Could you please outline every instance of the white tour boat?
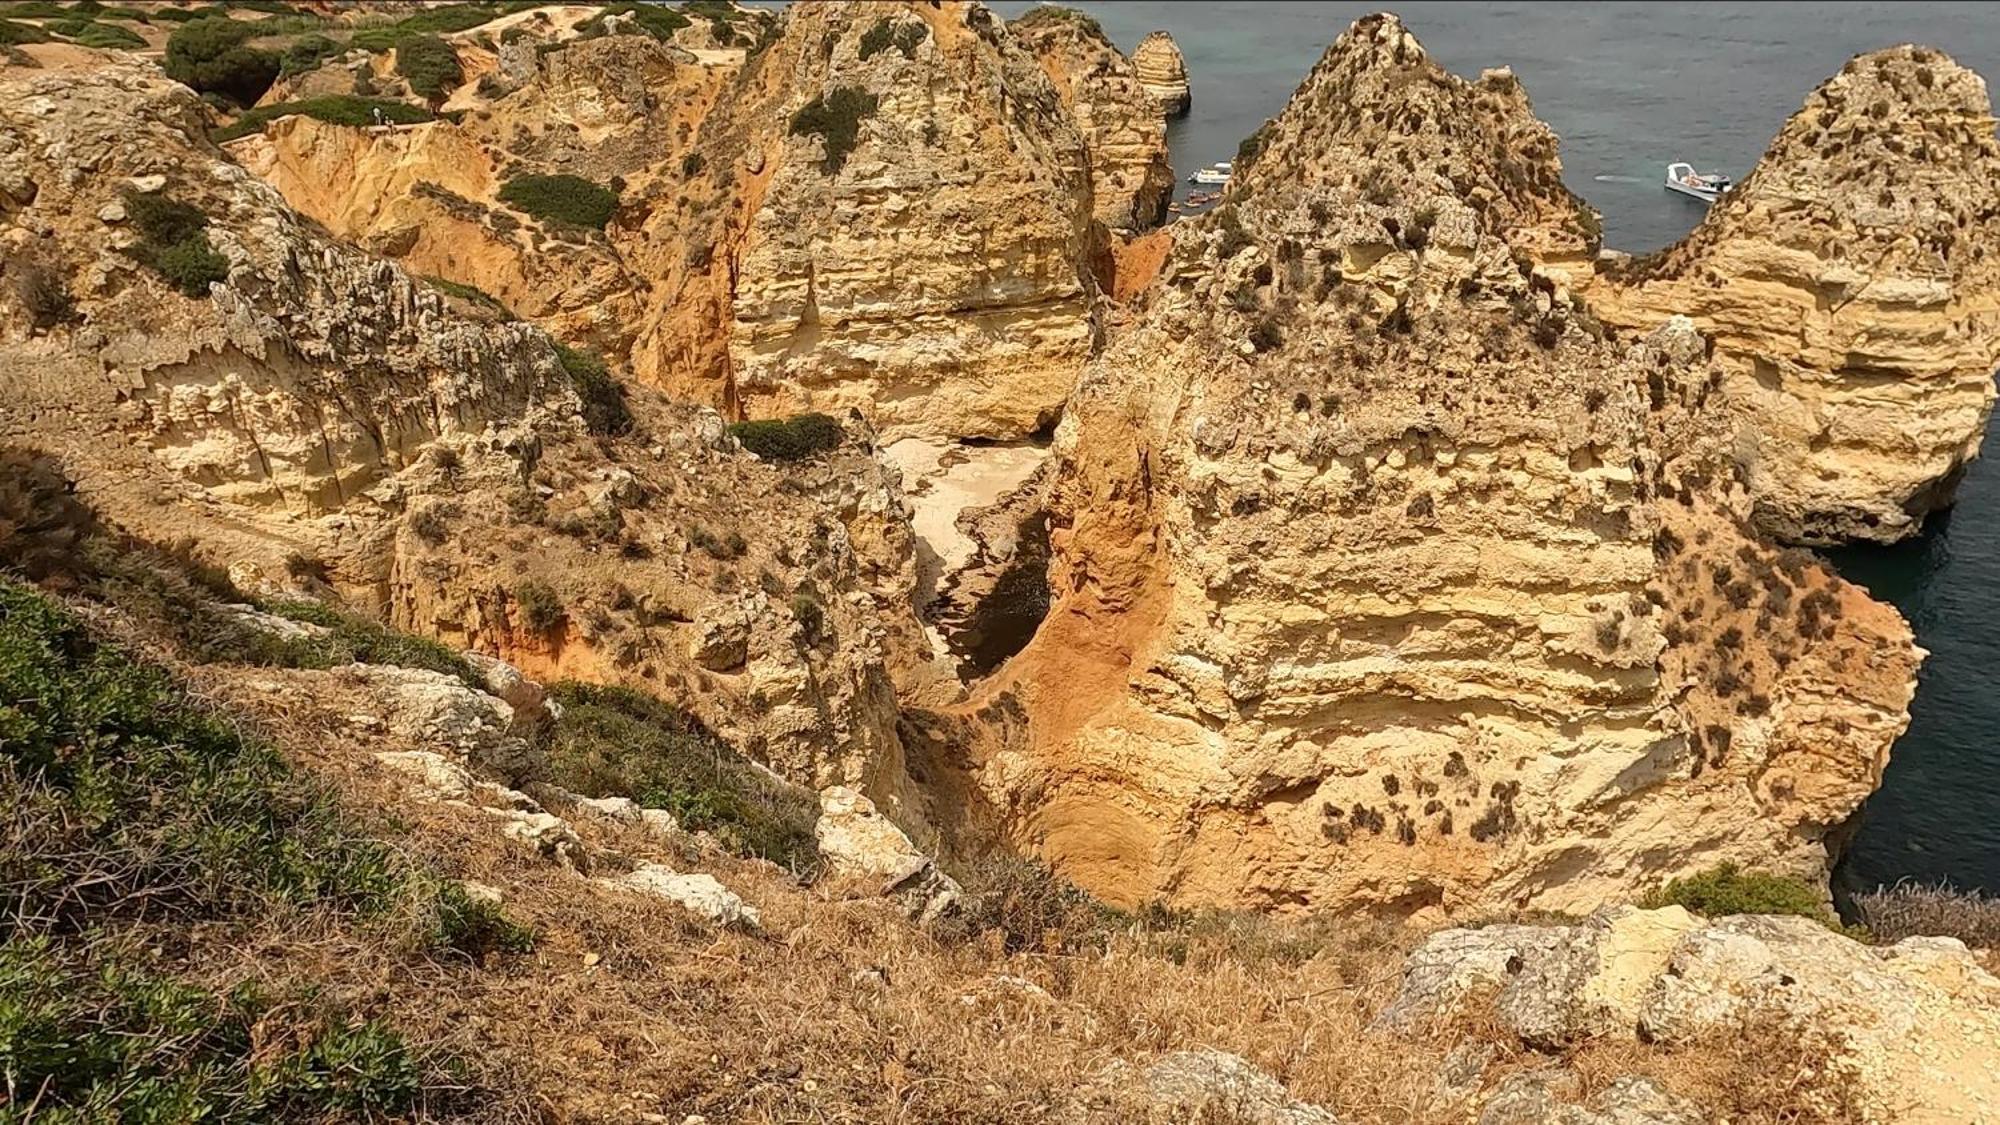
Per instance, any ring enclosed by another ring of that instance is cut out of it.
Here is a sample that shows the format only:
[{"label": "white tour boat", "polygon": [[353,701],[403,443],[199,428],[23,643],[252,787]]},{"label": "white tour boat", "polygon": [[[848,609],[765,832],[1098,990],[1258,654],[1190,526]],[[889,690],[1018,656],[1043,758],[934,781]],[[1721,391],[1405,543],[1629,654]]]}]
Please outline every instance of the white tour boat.
[{"label": "white tour boat", "polygon": [[1233,162],[1225,161],[1197,171],[1188,177],[1188,182],[1199,185],[1227,185],[1233,170]]},{"label": "white tour boat", "polygon": [[1698,174],[1690,164],[1683,162],[1674,162],[1667,167],[1665,185],[1668,189],[1711,203],[1732,189],[1733,183],[1730,178],[1719,173]]}]

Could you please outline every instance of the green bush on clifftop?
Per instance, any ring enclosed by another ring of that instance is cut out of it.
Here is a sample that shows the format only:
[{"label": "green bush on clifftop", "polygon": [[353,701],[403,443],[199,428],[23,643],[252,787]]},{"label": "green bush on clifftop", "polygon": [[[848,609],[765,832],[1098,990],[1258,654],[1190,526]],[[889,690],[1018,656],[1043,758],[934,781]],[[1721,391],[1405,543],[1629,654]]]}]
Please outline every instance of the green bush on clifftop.
[{"label": "green bush on clifftop", "polygon": [[789,461],[802,460],[837,447],[844,438],[844,430],[834,418],[820,413],[807,413],[787,419],[754,420],[732,424],[727,430],[748,451],[770,461]]},{"label": "green bush on clifftop", "polygon": [[607,188],[574,175],[520,175],[509,179],[498,194],[501,200],[537,218],[601,230],[616,212],[619,196]]},{"label": "green bush on clifftop", "polygon": [[823,170],[830,174],[838,172],[858,143],[860,122],[872,116],[879,107],[879,96],[851,87],[840,87],[817,98],[796,111],[790,122],[789,133],[795,136],[815,135],[822,139],[824,150]]},{"label": "green bush on clifftop", "polygon": [[163,64],[168,76],[201,93],[216,93],[244,106],[254,104],[278,77],[281,62],[276,54],[248,46],[247,41],[258,34],[255,23],[211,16],[181,25],[168,39]]}]

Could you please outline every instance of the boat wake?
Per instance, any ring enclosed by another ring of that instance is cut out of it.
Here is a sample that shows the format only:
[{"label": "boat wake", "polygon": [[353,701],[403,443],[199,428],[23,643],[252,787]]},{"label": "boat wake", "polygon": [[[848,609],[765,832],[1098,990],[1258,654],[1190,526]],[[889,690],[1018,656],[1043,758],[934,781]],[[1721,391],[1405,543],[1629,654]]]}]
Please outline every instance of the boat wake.
[{"label": "boat wake", "polygon": [[1596,182],[1609,183],[1638,184],[1650,183],[1651,181],[1637,177],[1621,175],[1607,175],[1596,175],[1591,178]]}]

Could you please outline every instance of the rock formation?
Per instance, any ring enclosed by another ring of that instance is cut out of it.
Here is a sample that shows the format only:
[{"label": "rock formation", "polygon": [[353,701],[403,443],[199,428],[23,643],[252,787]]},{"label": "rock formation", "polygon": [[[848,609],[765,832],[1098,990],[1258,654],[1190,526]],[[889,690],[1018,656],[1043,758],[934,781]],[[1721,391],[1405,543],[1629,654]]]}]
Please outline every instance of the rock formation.
[{"label": "rock formation", "polygon": [[857,3],[795,6],[778,41],[755,58],[731,92],[704,121],[696,148],[714,183],[674,208],[655,208],[642,233],[660,264],[648,337],[641,340],[634,364],[683,394],[718,399],[753,416],[861,409],[886,436],[1022,437],[1050,423],[1094,345],[1088,165],[1084,145],[1048,76],[990,12],[976,4]]},{"label": "rock formation", "polygon": [[2000,1108],[2000,984],[1958,941],[1948,938],[1911,938],[1883,948],[1864,945],[1804,917],[1740,916],[1704,921],[1677,907],[1646,911],[1624,906],[1603,911],[1574,927],[1508,925],[1435,933],[1408,958],[1401,993],[1380,1022],[1415,1035],[1482,1006],[1524,1043],[1552,1049],[1605,1038],[1681,1044],[1707,1037],[1735,1037],[1758,1025],[1795,1029],[1829,1048],[1832,1066],[1852,1087],[1870,1122],[1951,1123],[1987,1120]]},{"label": "rock formation", "polygon": [[1553,142],[1509,77],[1466,83],[1438,68],[1394,17],[1367,17],[1339,38],[1276,122],[1221,209],[1170,228],[1176,245],[1138,318],[1085,373],[1057,435],[1049,578],[1057,602],[1033,643],[964,708],[992,739],[975,758],[977,783],[1024,842],[1090,889],[1121,901],[1374,910],[1585,909],[1723,859],[1805,874],[1824,873],[1827,838],[1875,785],[1913,689],[1917,653],[1902,619],[1804,556],[1780,554],[1748,530],[1748,495],[1730,473],[1715,371],[1685,320],[1641,338],[1610,336],[1530,265],[1589,245],[1589,224],[1550,166]]},{"label": "rock formation", "polygon": [[1163,30],[1156,30],[1145,36],[1134,53],[1132,61],[1139,79],[1164,117],[1177,117],[1185,114],[1192,105],[1185,62],[1177,45],[1170,34]]},{"label": "rock formation", "polygon": [[1074,118],[1089,150],[1094,217],[1115,232],[1153,227],[1164,219],[1174,186],[1162,120],[1147,88],[1140,82],[1133,64],[1116,49],[1093,18],[1067,8],[1041,5],[1008,26],[1035,53]]},{"label": "rock formation", "polygon": [[1926,513],[1947,504],[1965,463],[1975,457],[1994,398],[1993,374],[2000,361],[2000,167],[1985,82],[1941,53],[1907,46],[1860,56],[1815,91],[1783,127],[1748,180],[1720,201],[1690,236],[1663,252],[1609,266],[1588,286],[1592,306],[1607,323],[1649,329],[1674,314],[1688,315],[1713,340],[1742,435],[1736,451],[1756,500],[1759,522],[1783,539],[1819,543],[1853,539],[1892,541],[1915,533]]},{"label": "rock formation", "polygon": [[[0,294],[0,441],[56,453],[93,506],[129,532],[224,565],[246,590],[338,592],[405,629],[506,658],[533,674],[638,683],[675,699],[739,748],[807,785],[855,784],[895,811],[903,793],[891,673],[928,649],[909,607],[915,575],[907,521],[894,482],[856,446],[807,464],[774,468],[739,451],[714,413],[636,393],[621,407],[617,383],[560,352],[541,330],[480,315],[388,263],[328,238],[205,138],[205,110],[192,94],[148,67],[117,64],[85,72],[17,72],[0,80],[0,237],[9,283]],[[144,260],[166,264],[146,227],[179,208],[198,222],[224,273],[198,297],[173,290]]]}]

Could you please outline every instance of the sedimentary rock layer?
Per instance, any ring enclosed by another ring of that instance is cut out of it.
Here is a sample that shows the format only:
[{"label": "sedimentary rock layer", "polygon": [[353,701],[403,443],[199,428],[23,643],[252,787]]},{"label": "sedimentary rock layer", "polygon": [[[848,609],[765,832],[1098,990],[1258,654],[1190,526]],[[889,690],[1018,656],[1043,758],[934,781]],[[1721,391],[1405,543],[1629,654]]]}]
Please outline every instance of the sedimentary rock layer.
[{"label": "sedimentary rock layer", "polygon": [[1368,17],[1340,38],[1266,135],[1264,146],[1214,215],[1173,227],[1175,246],[1137,321],[1088,370],[1057,434],[1050,574],[1057,601],[1039,636],[969,708],[993,732],[976,777],[1015,833],[1089,888],[1121,900],[1381,910],[1584,909],[1722,859],[1807,874],[1825,870],[1825,838],[1873,787],[1905,715],[1918,654],[1900,617],[1802,555],[1782,555],[1748,528],[1748,494],[1730,472],[1715,370],[1690,324],[1616,340],[1530,267],[1533,255],[1586,244],[1577,206],[1533,144],[1548,137],[1516,89],[1453,79],[1390,17]]},{"label": "sedimentary rock layer", "polygon": [[1184,115],[1192,104],[1184,58],[1172,37],[1167,31],[1152,31],[1142,40],[1133,55],[1133,63],[1139,79],[1163,116],[1170,117]]},{"label": "sedimentary rock layer", "polygon": [[1094,217],[1112,231],[1130,231],[1153,227],[1163,220],[1174,187],[1162,119],[1150,93],[1140,81],[1133,66],[1106,37],[1094,19],[1069,9],[1045,5],[1012,22],[1008,28],[1035,53],[1074,118],[1089,150]]},{"label": "sedimentary rock layer", "polygon": [[1793,541],[1895,540],[1915,533],[1927,512],[1947,504],[1965,463],[1976,456],[1992,403],[2000,349],[2000,159],[1985,83],[1941,53],[1907,46],[1860,56],[1815,91],[1783,127],[1747,181],[1723,198],[1689,237],[1662,253],[1614,264],[1588,285],[1591,304],[1607,322],[1646,329],[1681,313],[1713,339],[1742,436],[1737,449],[1765,527]]}]

